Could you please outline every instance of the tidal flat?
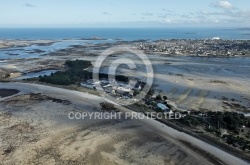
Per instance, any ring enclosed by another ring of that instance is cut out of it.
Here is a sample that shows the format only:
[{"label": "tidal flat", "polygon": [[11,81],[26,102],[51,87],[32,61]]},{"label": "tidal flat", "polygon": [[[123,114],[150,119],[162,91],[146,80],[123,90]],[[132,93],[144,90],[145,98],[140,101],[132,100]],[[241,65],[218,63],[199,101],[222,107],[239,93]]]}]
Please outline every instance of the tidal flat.
[{"label": "tidal flat", "polygon": [[[135,120],[71,120],[67,117],[69,112],[100,112],[99,103],[105,101],[101,97],[83,92],[69,90],[68,86],[53,87],[49,84],[40,85],[37,80],[27,81],[22,79],[32,76],[46,75],[58,70],[66,70],[64,64],[66,60],[82,60],[91,61],[93,65],[103,51],[114,46],[125,46],[132,50],[140,50],[139,46],[143,41],[114,41],[98,40],[68,41],[54,41],[48,45],[40,44],[16,48],[10,47],[0,51],[3,55],[0,61],[0,79],[4,82],[0,84],[0,126],[0,162],[11,164],[18,162],[18,164],[126,164],[219,164],[248,164],[248,163],[214,146],[171,128],[154,120],[141,121]],[[154,70],[154,82],[152,87],[156,94],[166,95],[178,110],[209,111],[230,111],[244,113],[250,113],[250,95],[249,86],[250,58],[246,56],[223,57],[219,56],[205,57],[185,55],[173,55],[154,52],[144,52],[148,58]],[[107,58],[100,71],[106,73],[110,70],[116,70],[116,73],[143,79],[146,73],[144,64],[136,55],[128,52],[118,51]],[[137,69],[130,70],[125,64],[115,68],[109,67],[111,62],[123,58],[128,58],[136,63]],[[12,51],[19,51],[18,55],[14,56],[6,54],[6,52],[13,53]],[[123,107],[117,107],[121,111],[129,111]],[[198,146],[200,153],[194,151]]]}]

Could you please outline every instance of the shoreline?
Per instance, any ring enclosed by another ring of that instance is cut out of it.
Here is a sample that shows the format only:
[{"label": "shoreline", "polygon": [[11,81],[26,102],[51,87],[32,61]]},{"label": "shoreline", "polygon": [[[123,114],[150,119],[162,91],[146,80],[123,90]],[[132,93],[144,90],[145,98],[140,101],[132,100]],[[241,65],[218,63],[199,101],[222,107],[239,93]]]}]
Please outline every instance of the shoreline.
[{"label": "shoreline", "polygon": [[22,40],[15,39],[13,40],[14,39],[6,40],[1,40],[0,38],[0,50],[14,48],[19,48],[28,47],[33,45],[44,46],[51,45],[59,41],[53,40],[39,40],[41,39],[35,40],[24,40],[26,39]]},{"label": "shoreline", "polygon": [[[22,66],[22,70],[23,69],[25,69],[29,73],[33,71],[39,72],[45,70],[49,70],[45,67],[51,68],[49,67],[58,67],[59,65],[59,59],[61,63],[61,65],[63,61],[68,59],[69,58],[87,58],[91,56],[91,57],[95,58],[98,54],[99,51],[102,51],[102,49],[95,50],[94,48],[98,47],[98,44],[96,44],[92,51],[94,52],[93,55],[87,53],[83,51],[85,53],[86,57],[84,56],[80,56],[81,53],[76,52],[80,50],[85,46],[80,46],[75,48],[71,48],[71,45],[70,47],[65,49],[65,52],[61,51],[60,50],[52,53],[33,61],[28,59],[29,64],[33,64],[28,67],[24,65],[23,66],[21,64],[24,59],[19,60],[16,66],[18,67]],[[177,125],[170,125],[174,123],[167,123],[169,124],[163,123],[167,126],[182,133],[185,133],[185,136],[188,135],[203,142],[207,143],[212,146],[234,156],[241,158],[243,160],[247,160],[249,164],[250,160],[250,159],[237,151],[235,151],[229,146],[225,146],[221,143],[216,141],[213,141],[213,138],[209,139],[209,137],[203,137],[200,135],[198,135],[194,132],[185,129],[180,127]],[[180,84],[180,86],[184,84],[187,85],[187,88],[194,88],[194,91],[192,90],[187,90],[190,92],[185,93],[185,90],[181,91],[182,96],[186,96],[182,98],[178,96],[178,92],[175,98],[176,100],[181,102],[187,98],[193,92],[198,89],[195,85],[193,87],[193,83],[196,79],[195,78],[199,78],[199,76],[195,77],[194,80],[188,80],[187,81],[188,77],[184,71],[183,73],[185,76],[175,76],[173,78],[175,79],[169,79],[169,80],[173,81],[173,84]],[[152,55],[156,55],[164,57],[171,57],[184,56],[196,58],[196,57],[201,58],[199,57],[206,58],[249,58],[249,56],[248,55],[240,56],[205,56],[183,55],[182,54],[176,55],[161,55],[160,53],[156,52],[148,53]],[[161,71],[162,66],[161,68],[158,68],[159,72],[158,82],[164,83],[163,82],[163,77],[159,74],[165,74],[166,72]],[[216,83],[211,85],[212,90],[214,90],[216,84],[217,89],[223,85],[223,87],[227,87],[220,83]],[[119,42],[116,42],[111,44],[109,43],[100,44],[103,46],[108,46],[106,47],[113,46],[119,44]],[[126,45],[130,45],[139,44],[136,42],[131,41],[133,42],[125,42]],[[45,84],[41,84],[45,86],[45,88],[50,87],[54,87],[58,88],[58,86],[56,86]],[[209,80],[218,80],[214,79],[217,77],[212,77],[207,80],[210,86],[211,81]],[[237,79],[232,82],[230,80],[229,82],[231,86],[234,85],[234,82],[238,82]],[[239,93],[239,94],[243,94],[243,90],[236,88]],[[184,78],[188,83],[192,84],[190,86],[186,84],[185,83]],[[65,55],[70,53],[72,51],[73,56]],[[227,79],[221,79],[224,80],[220,82],[227,82]],[[15,60],[9,60],[13,63],[15,63]],[[10,71],[12,72],[11,68],[5,70]],[[220,101],[218,96],[215,100]],[[205,80],[205,79],[199,83],[202,84]],[[117,54],[119,55],[115,55],[115,57],[121,55],[123,54]],[[39,87],[39,83],[37,84],[33,84],[34,86],[38,85]],[[154,61],[156,62],[161,61],[159,57],[158,61]],[[179,72],[173,72],[174,74],[175,75]],[[14,65],[13,66],[12,70],[15,70]],[[242,79],[246,80],[248,79],[243,77]],[[60,88],[64,89],[66,88],[61,86]],[[6,64],[8,64],[8,61],[5,61]],[[30,83],[25,83],[26,84],[31,85]],[[163,87],[164,86],[159,86],[159,88]],[[46,63],[50,61],[50,64]],[[12,65],[9,65],[9,67],[12,67]],[[167,76],[166,78],[167,80],[169,78]],[[204,88],[200,88],[201,91]],[[200,95],[197,95],[197,99],[198,97]],[[36,62],[35,66],[34,62]],[[20,82],[24,82],[26,81],[22,81]],[[154,129],[158,129],[160,128],[156,128]],[[176,91],[172,92],[175,93]],[[232,90],[231,87],[230,90]],[[168,91],[168,89],[165,90]],[[151,57],[154,58],[153,56]],[[239,63],[234,63],[237,64]],[[12,83],[14,82],[9,82]],[[215,94],[217,97],[216,93]],[[236,95],[238,94],[237,92]],[[217,104],[212,104],[215,105]]]},{"label": "shoreline", "polygon": [[[246,153],[232,147],[231,146],[217,140],[213,137],[203,134],[198,134],[195,132],[191,132],[193,131],[184,128],[172,122],[165,120],[159,119],[155,119],[155,121],[157,121],[176,130],[180,132],[182,132],[191,136],[202,141],[218,148],[226,152],[242,159],[250,163],[250,157]],[[45,83],[37,83],[39,84],[48,86],[57,87],[70,90],[77,91],[78,91],[77,89],[67,88],[64,87],[66,86],[54,85],[53,85]],[[128,106],[125,107],[134,112],[141,112],[136,110],[132,107]],[[92,92],[88,92],[86,93],[92,94],[98,96],[98,93]],[[146,115],[145,113],[144,115]]]},{"label": "shoreline", "polygon": [[[218,155],[222,156],[222,158],[218,158],[228,164],[238,164],[240,159],[236,158],[236,157],[230,160],[230,156],[234,156],[222,150],[203,141],[200,141],[196,138],[172,128],[164,124],[166,126],[162,127],[161,125],[162,125],[159,121],[144,119],[146,120],[141,120],[143,123],[148,124],[156,130],[160,131],[161,133],[159,134],[164,135],[164,132],[165,133],[175,138],[182,140],[184,140],[201,149],[206,151],[215,156],[219,156]],[[59,88],[57,87],[53,87],[42,85],[35,84],[21,83],[4,83],[3,86],[8,87],[12,87],[17,85],[15,84],[19,84],[17,88],[21,88],[27,92],[29,91],[33,91],[33,92],[37,91],[41,92],[45,94],[49,91],[51,91],[48,93],[54,93],[53,90],[55,90],[59,92],[57,96],[60,99],[62,99],[59,93],[63,93],[65,92],[69,94],[70,93],[74,95],[75,94],[79,95],[80,93],[84,95],[87,93],[83,93],[66,89]],[[125,111],[132,111],[125,108],[118,105],[118,107]],[[99,98],[99,96],[95,96],[91,94],[86,94],[91,96],[92,99],[94,97]],[[242,160],[240,164],[248,164],[248,163]],[[36,91],[32,90],[32,88],[36,88]],[[224,159],[222,155],[226,156]],[[193,142],[196,141],[195,143]]]},{"label": "shoreline", "polygon": [[[231,146],[224,143],[215,139],[216,138],[203,134],[199,134],[188,129],[184,128],[173,122],[167,120],[161,119],[154,119],[157,121],[178,131],[189,135],[204,142],[209,144],[222,150],[225,152],[226,152],[242,159],[250,163],[250,155],[249,155],[242,151],[232,147]],[[128,108],[135,112],[141,112],[137,110],[136,111],[136,106],[128,106]],[[147,115],[145,112],[144,115]],[[185,141],[184,139],[183,141]]]},{"label": "shoreline", "polygon": [[[50,46],[54,44],[59,42],[78,41],[107,41],[103,43],[95,43],[94,45],[108,46],[125,45],[141,50],[143,50],[145,54],[155,54],[165,56],[180,56],[203,57],[207,57],[211,58],[216,57],[220,58],[223,57],[250,57],[250,50],[248,45],[250,45],[250,40],[241,40],[233,39],[235,40],[213,39],[171,39],[163,40],[165,39],[157,40],[125,40],[121,41],[113,39],[114,43],[108,43],[109,40],[105,39],[86,38],[82,39],[75,39],[53,40],[0,40],[0,50],[15,48],[29,47],[33,45],[42,46]],[[85,47],[88,45],[83,45],[79,43],[75,43],[77,44],[68,45],[68,47],[62,49],[67,51],[73,49],[71,48],[80,49]],[[48,56],[51,54],[54,55],[60,53],[61,48],[55,52],[41,52]],[[39,54],[39,47],[30,52]],[[228,45],[233,45],[229,47]],[[37,58],[42,58],[41,56]]]}]

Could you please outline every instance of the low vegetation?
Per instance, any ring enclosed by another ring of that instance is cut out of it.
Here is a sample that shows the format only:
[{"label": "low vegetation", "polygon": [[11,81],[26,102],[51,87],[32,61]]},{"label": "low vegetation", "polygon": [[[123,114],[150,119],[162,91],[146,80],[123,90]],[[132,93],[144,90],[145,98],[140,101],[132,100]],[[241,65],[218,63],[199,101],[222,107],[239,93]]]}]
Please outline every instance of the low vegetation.
[{"label": "low vegetation", "polygon": [[204,131],[212,134],[216,136],[221,138],[222,140],[228,144],[241,149],[245,151],[250,151],[250,119],[246,117],[242,114],[234,112],[215,112],[209,111],[204,113],[197,111],[196,111],[188,113],[184,113],[184,117],[180,120],[177,122],[179,122],[186,126],[193,128],[201,127]]},{"label": "low vegetation", "polygon": [[101,103],[100,104],[101,110],[106,111],[117,111],[117,107],[116,109],[113,104],[107,102],[103,102]]},{"label": "low vegetation", "polygon": [[[76,61],[65,61],[66,71],[59,71],[55,73],[53,73],[49,76],[40,76],[39,79],[40,82],[44,82],[52,84],[61,85],[65,85],[76,84],[80,82],[85,80],[92,79],[93,72],[86,70],[87,68],[92,67],[92,65],[90,61],[78,60],[74,60]],[[116,78],[117,82],[118,81],[128,82],[128,77],[121,75],[117,75]],[[99,77],[100,79],[104,78],[108,78],[108,74],[100,73],[99,72]]]},{"label": "low vegetation", "polygon": [[53,84],[62,85],[67,85],[74,84],[82,80],[82,79],[86,79],[90,77],[91,77],[92,74],[89,72],[85,70],[82,69],[84,69],[92,66],[91,62],[87,61],[80,60],[77,60],[73,61],[66,61],[65,64],[66,68],[67,66],[67,70],[65,71],[59,71],[55,73],[53,73],[49,76],[41,76],[39,77],[39,81]]}]

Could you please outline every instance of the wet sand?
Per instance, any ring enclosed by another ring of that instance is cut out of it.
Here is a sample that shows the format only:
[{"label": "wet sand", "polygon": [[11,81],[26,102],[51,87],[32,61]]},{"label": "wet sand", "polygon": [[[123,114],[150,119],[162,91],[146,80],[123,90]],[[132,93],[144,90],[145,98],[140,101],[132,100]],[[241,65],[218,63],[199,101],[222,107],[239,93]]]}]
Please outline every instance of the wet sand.
[{"label": "wet sand", "polygon": [[[11,98],[5,99],[0,102],[0,161],[4,164],[16,164],[20,165],[33,164],[44,164],[48,165],[57,164],[71,164],[75,165],[84,164],[96,165],[97,164],[104,165],[108,164],[113,165],[139,164],[143,165],[160,164],[198,164],[202,163],[208,165],[213,164],[201,155],[183,146],[177,141],[170,136],[165,135],[163,136],[159,133],[155,132],[151,127],[140,121],[127,119],[123,118],[115,120],[105,120],[97,119],[97,120],[86,118],[83,120],[71,120],[67,117],[69,112],[90,112],[99,111],[98,103],[103,101],[101,98],[83,93],[37,85],[21,84],[17,85],[22,89],[22,94]],[[51,101],[51,98],[63,99],[68,98],[70,102],[65,103],[55,102]],[[30,91],[42,93],[40,94],[29,94]]]},{"label": "wet sand", "polygon": [[[91,112],[100,111],[98,105],[104,100],[97,96],[79,92],[36,84],[12,83],[0,83],[1,86],[7,88],[16,88],[21,91],[17,96],[6,99],[2,98],[0,104],[1,117],[0,138],[0,162],[7,164],[109,164],[141,164],[143,165],[150,164],[219,164],[224,161],[224,164],[249,164],[217,148],[188,135],[180,132],[158,122],[150,119],[140,120],[126,120],[122,118],[118,120],[95,120],[87,118],[83,120],[71,120],[67,117],[69,112]],[[212,161],[207,153],[214,155],[219,161]],[[123,107],[117,106],[121,112],[131,111]],[[198,147],[205,152],[196,152],[194,147]],[[68,100],[68,102],[56,102],[52,100]],[[186,141],[184,145],[183,141]]]},{"label": "wet sand", "polygon": [[[248,75],[250,71],[250,58],[246,57],[221,58],[217,57],[199,57],[177,56],[171,56],[152,54],[147,54],[154,69],[154,89],[163,95],[167,95],[170,100],[177,103],[175,104],[181,109],[207,111],[229,111],[250,112],[249,92],[250,80]],[[72,60],[78,59],[91,61],[94,63],[99,54],[104,50],[115,45],[123,44],[124,43],[100,43],[102,44],[80,45],[50,53],[39,58],[21,59],[10,59],[5,61],[0,67],[0,76],[9,73],[14,73],[16,74],[11,74],[13,79],[19,73],[25,73],[54,68],[62,69],[65,61],[69,59]],[[106,61],[109,61],[118,59],[121,57],[129,57],[129,55],[123,52],[119,52]],[[137,49],[133,44],[133,42],[127,42],[125,45],[132,49]],[[138,58],[131,59],[134,61],[139,61]],[[224,103],[227,98],[228,103]],[[128,72],[127,75],[131,75]]]}]

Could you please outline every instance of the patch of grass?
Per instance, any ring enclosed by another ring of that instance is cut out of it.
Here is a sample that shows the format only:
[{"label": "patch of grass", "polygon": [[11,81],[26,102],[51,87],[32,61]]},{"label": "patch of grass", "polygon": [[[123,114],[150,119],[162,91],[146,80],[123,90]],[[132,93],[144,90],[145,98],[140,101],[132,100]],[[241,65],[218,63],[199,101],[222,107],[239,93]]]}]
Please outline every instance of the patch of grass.
[{"label": "patch of grass", "polygon": [[113,104],[105,102],[101,102],[103,103],[100,103],[101,110],[106,111],[117,111],[117,107],[116,109]]}]

